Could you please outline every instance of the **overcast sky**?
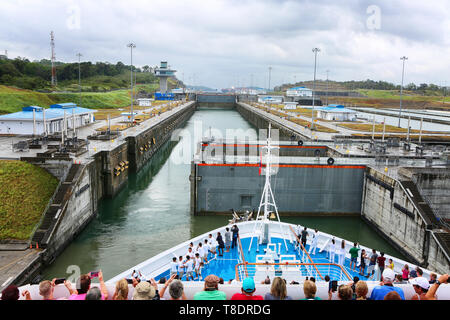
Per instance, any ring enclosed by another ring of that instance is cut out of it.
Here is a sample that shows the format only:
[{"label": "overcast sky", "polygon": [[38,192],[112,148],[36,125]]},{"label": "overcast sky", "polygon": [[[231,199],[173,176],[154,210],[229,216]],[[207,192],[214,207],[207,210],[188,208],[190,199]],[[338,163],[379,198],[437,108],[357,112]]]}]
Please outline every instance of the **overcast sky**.
[{"label": "overcast sky", "polygon": [[0,52],[6,49],[10,58],[20,56],[32,59],[50,58],[50,30],[55,32],[57,61],[77,61],[76,53],[81,52],[84,60],[130,63],[130,49],[125,46],[131,41],[137,45],[133,52],[133,62],[138,66],[159,64],[164,59],[177,71],[177,77],[187,83],[218,88],[248,85],[268,87],[268,67],[272,66],[271,87],[281,83],[312,79],[314,70],[313,46],[320,48],[317,61],[317,79],[325,79],[327,69],[331,80],[383,80],[399,84],[401,80],[402,63],[400,57],[406,55],[405,83],[434,83],[438,85],[450,85],[450,0],[413,1],[409,0],[359,1],[355,0],[267,1],[217,1],[213,0],[185,1],[156,0],[140,1],[89,0],[84,1],[0,0]]}]

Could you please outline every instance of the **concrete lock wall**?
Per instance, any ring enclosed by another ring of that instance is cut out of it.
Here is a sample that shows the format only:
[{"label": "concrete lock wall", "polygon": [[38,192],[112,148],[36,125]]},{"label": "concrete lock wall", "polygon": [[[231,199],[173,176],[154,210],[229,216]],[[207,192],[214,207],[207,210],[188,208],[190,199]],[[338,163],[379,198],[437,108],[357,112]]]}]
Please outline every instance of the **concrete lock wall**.
[{"label": "concrete lock wall", "polygon": [[51,240],[46,249],[43,255],[43,260],[50,263],[85,227],[95,216],[97,211],[97,203],[95,193],[96,182],[95,177],[91,175],[92,170],[96,170],[93,162],[89,165],[82,167],[74,178],[73,183],[71,187],[70,196],[59,214],[57,225],[54,232],[51,236]]},{"label": "concrete lock wall", "polygon": [[[326,215],[343,214],[359,215],[361,210],[362,186],[365,166],[332,166],[310,165],[290,165],[285,167],[280,167],[277,175],[272,177],[272,187],[279,212],[284,215],[295,214],[322,214]],[[235,211],[258,209],[264,183],[264,176],[258,174],[259,169],[258,165],[244,164],[229,165],[199,164],[193,164],[191,178],[191,198],[195,200],[195,205],[191,207],[194,214],[223,213],[229,214],[232,207]]]},{"label": "concrete lock wall", "polygon": [[278,135],[279,133],[279,140],[282,141],[290,140],[293,135],[297,141],[298,139],[307,140],[311,140],[307,137],[298,132],[295,132],[260,114],[254,112],[244,103],[238,102],[236,105],[236,109],[241,115],[245,119],[258,129],[267,129],[270,121],[272,128],[279,130]]},{"label": "concrete lock wall", "polygon": [[235,108],[236,97],[235,95],[217,94],[211,95],[213,94],[197,94],[196,99],[197,104],[197,108],[220,109],[231,109]]},{"label": "concrete lock wall", "polygon": [[[99,201],[104,197],[114,197],[128,181],[130,170],[136,172],[152,159],[159,147],[163,146],[170,138],[172,131],[189,119],[195,109],[195,103],[191,102],[189,106],[154,126],[127,139],[110,150],[105,150],[95,153],[90,161],[85,164],[73,164],[73,160],[69,158],[65,161],[35,157],[31,157],[24,160],[34,163],[46,169],[60,180],[60,184],[55,192],[56,196],[44,214],[42,222],[32,238],[33,245],[38,244],[40,248],[44,249],[32,267],[33,271],[23,278],[20,274],[12,282],[18,285],[31,281],[37,274],[42,267],[52,262],[64,249],[86,226],[96,215]],[[156,142],[149,146],[149,140],[153,140],[154,136]],[[140,147],[144,147],[142,153]]]},{"label": "concrete lock wall", "polygon": [[415,172],[413,179],[421,191],[421,194],[426,197],[431,203],[433,208],[438,211],[442,218],[450,219],[450,169],[430,168],[424,168]]},{"label": "concrete lock wall", "polygon": [[361,214],[364,220],[370,224],[374,229],[412,262],[443,273],[448,272],[448,266],[449,262],[444,253],[440,245],[432,235],[432,231],[427,228],[427,224],[412,201],[400,182],[373,168],[368,168],[365,174]]}]

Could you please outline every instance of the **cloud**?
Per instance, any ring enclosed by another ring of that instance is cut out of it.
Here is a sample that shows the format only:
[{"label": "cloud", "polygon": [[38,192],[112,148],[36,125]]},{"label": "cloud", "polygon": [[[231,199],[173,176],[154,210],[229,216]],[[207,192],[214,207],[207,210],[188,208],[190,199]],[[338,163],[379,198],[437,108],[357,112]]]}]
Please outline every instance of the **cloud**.
[{"label": "cloud", "polygon": [[[312,48],[318,46],[321,50],[318,56],[318,78],[325,78],[326,70],[330,70],[330,78],[338,80],[367,79],[383,80],[399,83],[401,72],[400,56],[407,55],[406,82],[426,82],[443,83],[450,71],[449,50],[450,6],[446,0],[428,2],[394,1],[363,1],[351,0],[344,3],[333,1],[237,1],[203,0],[181,1],[160,0],[127,2],[115,0],[79,1],[2,1],[0,16],[0,49],[7,49],[10,56],[24,56],[33,59],[50,58],[49,33],[55,31],[57,60],[76,61],[76,52],[81,52],[85,60],[129,63],[130,53],[126,46],[131,40],[138,46],[133,52],[133,60],[138,65],[156,65],[162,60],[168,60],[170,65],[177,69],[179,78],[189,82],[219,88],[234,85],[249,85],[253,77],[253,85],[266,86],[268,79],[268,67],[272,66],[272,85],[290,81],[312,79],[314,59]],[[370,28],[374,18],[373,5],[379,14],[379,28]]]}]

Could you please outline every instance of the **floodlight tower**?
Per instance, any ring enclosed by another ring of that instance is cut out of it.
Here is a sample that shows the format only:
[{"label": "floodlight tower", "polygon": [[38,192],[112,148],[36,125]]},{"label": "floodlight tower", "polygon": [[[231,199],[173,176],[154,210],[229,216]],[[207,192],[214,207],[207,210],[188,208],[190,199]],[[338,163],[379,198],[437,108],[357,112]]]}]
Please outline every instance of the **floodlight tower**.
[{"label": "floodlight tower", "polygon": [[[155,76],[159,78],[160,80],[160,90],[161,94],[163,94],[167,92],[167,84],[168,78],[174,76],[175,70],[169,69],[171,68],[167,65],[167,61],[161,61],[160,66],[160,67],[155,68]],[[195,73],[194,76],[195,78]]]},{"label": "floodlight tower", "polygon": [[81,53],[77,53],[76,55],[78,58],[78,63],[79,71],[78,69],[79,77],[79,104],[80,108],[82,106],[81,95],[82,90],[81,89],[81,66],[80,68],[81,58],[82,54]]},{"label": "floodlight tower", "polygon": [[326,104],[328,107],[328,92],[329,86],[328,88],[329,74],[329,70],[326,70],[327,75],[326,84]]},{"label": "floodlight tower", "polygon": [[314,129],[314,115],[315,97],[315,90],[316,72],[316,67],[317,53],[321,51],[320,50],[319,48],[313,48],[312,51],[313,52],[315,56],[314,63],[314,76],[313,85],[312,100],[312,104],[311,123],[311,130]]},{"label": "floodlight tower", "polygon": [[130,55],[131,56],[130,74],[131,92],[130,91],[131,101],[131,106],[130,110],[131,118],[131,123],[134,123],[133,104],[133,71],[132,56],[133,48],[136,48],[136,46],[134,43],[130,43],[126,46],[129,47],[131,52]]},{"label": "floodlight tower", "polygon": [[272,68],[270,65],[268,69],[269,71],[268,86],[268,93],[270,90],[271,75],[271,73]]},{"label": "floodlight tower", "polygon": [[400,94],[400,107],[399,112],[398,127],[400,128],[401,115],[402,107],[402,96],[403,88],[404,74],[405,60],[409,59],[405,56],[404,56],[399,59],[402,60],[403,60],[402,74],[402,78]]},{"label": "floodlight tower", "polygon": [[51,84],[52,86],[56,86],[57,85],[56,70],[55,61],[55,50],[54,33],[52,30],[50,34],[51,38],[51,67],[51,73],[52,75],[51,80]]}]

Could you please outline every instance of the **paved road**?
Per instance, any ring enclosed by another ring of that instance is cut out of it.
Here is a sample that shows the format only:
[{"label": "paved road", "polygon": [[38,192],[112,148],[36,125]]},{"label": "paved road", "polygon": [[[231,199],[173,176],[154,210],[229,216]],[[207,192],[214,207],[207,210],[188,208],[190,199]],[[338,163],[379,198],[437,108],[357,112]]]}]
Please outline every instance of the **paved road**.
[{"label": "paved road", "polygon": [[[7,286],[34,261],[39,258],[40,251],[35,249],[26,249],[28,250],[18,251],[14,250],[10,251],[6,251],[0,250],[0,291],[4,289]],[[8,250],[3,244],[2,249]]]}]

